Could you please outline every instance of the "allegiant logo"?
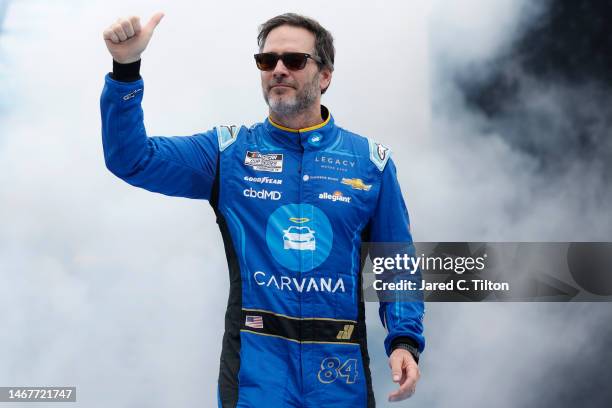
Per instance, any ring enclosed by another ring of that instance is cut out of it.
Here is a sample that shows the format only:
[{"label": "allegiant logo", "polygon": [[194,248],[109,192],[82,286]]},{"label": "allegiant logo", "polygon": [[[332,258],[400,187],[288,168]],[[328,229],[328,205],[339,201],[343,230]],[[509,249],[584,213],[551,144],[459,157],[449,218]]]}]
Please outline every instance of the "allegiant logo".
[{"label": "allegiant logo", "polygon": [[343,196],[342,192],[338,191],[336,191],[332,194],[330,194],[326,192],[322,193],[319,194],[319,199],[330,200],[335,202],[338,201],[346,203],[350,203],[351,201],[351,197],[349,197]]},{"label": "allegiant logo", "polygon": [[280,191],[269,191],[264,189],[259,191],[252,188],[243,190],[243,196],[251,198],[256,198],[264,200],[280,200],[282,195]]}]

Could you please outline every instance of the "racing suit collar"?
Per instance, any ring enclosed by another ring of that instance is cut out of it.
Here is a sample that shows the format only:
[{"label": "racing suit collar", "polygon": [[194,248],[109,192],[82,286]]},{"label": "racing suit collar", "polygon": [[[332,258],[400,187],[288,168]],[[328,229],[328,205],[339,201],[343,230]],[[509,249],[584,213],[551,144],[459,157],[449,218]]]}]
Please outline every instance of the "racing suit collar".
[{"label": "racing suit collar", "polygon": [[294,129],[288,128],[274,122],[268,117],[264,123],[264,126],[268,134],[274,141],[284,147],[302,150],[300,149],[317,150],[329,145],[337,136],[337,130],[332,116],[329,111],[325,106],[321,105],[321,115],[325,120],[317,125],[301,129]]}]

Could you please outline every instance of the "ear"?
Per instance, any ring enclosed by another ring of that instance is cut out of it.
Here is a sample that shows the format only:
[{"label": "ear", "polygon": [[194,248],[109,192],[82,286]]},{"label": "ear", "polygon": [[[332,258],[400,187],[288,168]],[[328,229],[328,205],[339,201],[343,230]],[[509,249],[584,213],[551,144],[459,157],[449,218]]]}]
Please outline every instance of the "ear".
[{"label": "ear", "polygon": [[323,68],[320,72],[320,87],[322,95],[325,92],[329,86],[331,82],[332,76],[332,71],[328,68]]}]

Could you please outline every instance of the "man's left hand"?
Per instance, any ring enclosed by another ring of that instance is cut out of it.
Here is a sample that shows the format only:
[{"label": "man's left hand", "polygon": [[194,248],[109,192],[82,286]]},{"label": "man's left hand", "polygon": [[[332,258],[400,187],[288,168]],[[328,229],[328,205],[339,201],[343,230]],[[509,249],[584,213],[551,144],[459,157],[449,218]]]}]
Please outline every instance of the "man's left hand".
[{"label": "man's left hand", "polygon": [[399,389],[389,394],[389,401],[400,401],[410,397],[414,394],[416,388],[416,384],[420,377],[419,368],[412,355],[409,351],[402,349],[395,349],[392,353],[389,359],[389,363],[392,374],[393,382],[397,383],[400,385]]}]

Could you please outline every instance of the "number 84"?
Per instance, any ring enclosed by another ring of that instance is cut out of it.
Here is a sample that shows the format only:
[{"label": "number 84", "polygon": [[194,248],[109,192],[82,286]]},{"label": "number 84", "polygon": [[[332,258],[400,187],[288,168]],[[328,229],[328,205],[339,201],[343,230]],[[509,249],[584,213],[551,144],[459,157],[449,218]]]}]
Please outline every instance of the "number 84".
[{"label": "number 84", "polygon": [[340,377],[344,378],[347,384],[354,383],[357,377],[357,359],[348,359],[342,365],[340,359],[334,357],[330,357],[324,359],[321,363],[321,368],[318,374],[318,378],[321,383],[331,383]]}]

